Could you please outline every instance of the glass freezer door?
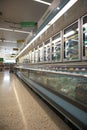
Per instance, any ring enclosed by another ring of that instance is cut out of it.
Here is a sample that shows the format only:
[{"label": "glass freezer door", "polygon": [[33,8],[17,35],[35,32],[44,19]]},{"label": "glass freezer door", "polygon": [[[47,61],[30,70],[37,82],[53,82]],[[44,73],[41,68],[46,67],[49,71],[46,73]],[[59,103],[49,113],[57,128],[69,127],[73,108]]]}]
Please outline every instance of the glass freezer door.
[{"label": "glass freezer door", "polygon": [[64,30],[64,59],[65,61],[69,61],[78,60],[79,59],[78,46],[78,22],[76,22],[76,23],[70,26]]},{"label": "glass freezer door", "polygon": [[83,32],[83,59],[87,59],[87,17],[86,15],[83,19],[83,26],[82,24]]}]

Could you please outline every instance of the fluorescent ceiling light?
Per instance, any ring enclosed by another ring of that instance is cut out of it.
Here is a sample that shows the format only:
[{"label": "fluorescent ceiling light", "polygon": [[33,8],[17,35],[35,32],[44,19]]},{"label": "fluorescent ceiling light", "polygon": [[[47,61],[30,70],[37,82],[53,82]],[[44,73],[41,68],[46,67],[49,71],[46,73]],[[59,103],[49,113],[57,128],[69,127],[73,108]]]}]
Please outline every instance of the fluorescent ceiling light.
[{"label": "fluorescent ceiling light", "polygon": [[10,60],[4,59],[4,63],[16,63],[15,59],[8,59]]},{"label": "fluorescent ceiling light", "polygon": [[67,11],[79,0],[70,0],[57,14],[44,28],[36,35],[24,49],[15,57],[17,58],[20,54],[21,56],[22,52],[24,52],[36,39],[50,27],[49,25],[51,25],[55,22]]},{"label": "fluorescent ceiling light", "polygon": [[42,3],[47,5],[51,5],[51,3],[43,1],[44,0],[33,0],[40,3]]},{"label": "fluorescent ceiling light", "polygon": [[31,32],[23,31],[17,30],[13,30],[14,32],[25,33],[29,34]]},{"label": "fluorescent ceiling light", "polygon": [[0,28],[0,30],[9,31],[14,31],[12,29],[2,28]]},{"label": "fluorescent ceiling light", "polygon": [[87,37],[87,32],[85,34]]},{"label": "fluorescent ceiling light", "polygon": [[69,32],[64,35],[65,38],[70,36],[74,34],[76,32],[72,30],[72,31]]},{"label": "fluorescent ceiling light", "polygon": [[85,27],[87,27],[87,23],[86,23],[82,25],[84,26],[83,27],[87,28]]},{"label": "fluorescent ceiling light", "polygon": [[76,31],[79,31],[79,28],[77,28]]},{"label": "fluorescent ceiling light", "polygon": [[61,40],[61,38],[58,38],[54,40],[51,42],[55,43]]},{"label": "fluorescent ceiling light", "polygon": [[7,31],[11,31],[15,32],[24,33],[30,34],[31,32],[24,31],[11,29],[4,28],[0,28],[0,30]]},{"label": "fluorescent ceiling light", "polygon": [[16,41],[4,40],[4,42],[15,43],[17,43],[17,41]]},{"label": "fluorescent ceiling light", "polygon": [[0,42],[4,42],[13,43],[17,43],[17,41],[13,41],[7,40],[1,40],[0,38]]}]

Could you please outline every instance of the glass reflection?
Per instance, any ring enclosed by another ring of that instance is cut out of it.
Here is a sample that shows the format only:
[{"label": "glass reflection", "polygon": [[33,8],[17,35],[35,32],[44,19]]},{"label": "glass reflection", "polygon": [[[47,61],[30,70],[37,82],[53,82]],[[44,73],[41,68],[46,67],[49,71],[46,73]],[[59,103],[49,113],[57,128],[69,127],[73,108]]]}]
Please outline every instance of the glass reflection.
[{"label": "glass reflection", "polygon": [[38,58],[40,63],[41,62],[43,61],[43,47],[42,43],[40,47],[39,45],[39,50],[38,57],[40,58]]},{"label": "glass reflection", "polygon": [[35,82],[40,84],[40,85],[50,89],[56,92],[66,96],[69,98],[72,98],[70,99],[75,100],[82,104],[83,104],[87,105],[87,78],[85,77],[86,78],[72,76],[68,75],[55,74],[43,72],[35,71],[31,70],[33,71],[29,71],[29,79],[33,80]]},{"label": "glass reflection", "polygon": [[30,64],[32,60],[31,54],[32,56],[32,52],[30,50],[29,55],[29,60]]},{"label": "glass reflection", "polygon": [[34,57],[35,55],[35,60],[34,60],[36,64],[38,61],[38,49],[35,49],[35,53]]},{"label": "glass reflection", "polygon": [[33,64],[34,62],[34,50],[32,50],[31,58],[32,62]]},{"label": "glass reflection", "polygon": [[52,61],[60,61],[61,59],[61,40],[60,33],[56,35],[52,38]]},{"label": "glass reflection", "polygon": [[50,61],[50,40],[49,40],[45,43],[44,48],[44,61]]},{"label": "glass reflection", "polygon": [[9,82],[10,81],[10,77],[8,72],[7,72],[5,73],[4,74],[4,82]]},{"label": "glass reflection", "polygon": [[72,60],[77,60],[79,58],[78,55],[78,22],[76,22],[76,23],[72,25],[66,29],[64,31],[64,59],[67,60],[71,61]]}]

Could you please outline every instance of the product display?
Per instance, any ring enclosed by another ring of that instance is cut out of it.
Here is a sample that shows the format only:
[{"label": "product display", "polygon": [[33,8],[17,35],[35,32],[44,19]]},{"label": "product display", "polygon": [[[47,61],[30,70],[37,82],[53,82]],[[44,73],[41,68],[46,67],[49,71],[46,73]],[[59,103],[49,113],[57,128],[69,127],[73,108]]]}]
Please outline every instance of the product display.
[{"label": "product display", "polygon": [[77,22],[68,28],[64,30],[64,59],[69,60],[69,61],[72,60],[78,60],[79,57],[78,52],[78,23]]},{"label": "product display", "polygon": [[50,43],[49,43],[45,45],[44,50],[44,61],[50,61]]},{"label": "product display", "polygon": [[52,60],[55,61],[60,61],[61,55],[60,56],[61,50],[61,44],[59,43],[55,43],[52,48]]},{"label": "product display", "polygon": [[78,59],[78,41],[76,40],[70,40],[72,39],[68,40],[65,44],[65,57],[69,60]]},{"label": "product display", "polygon": [[34,60],[37,64],[38,60],[38,50],[35,50]]},{"label": "product display", "polygon": [[[82,104],[83,104],[87,105],[87,83],[86,78],[82,78],[68,75],[52,74],[44,72],[34,71],[29,71],[29,76],[28,78],[34,81],[39,84],[40,84],[45,87],[50,89],[56,92],[66,96],[67,97],[75,101],[77,101],[81,103]],[[26,75],[26,71],[25,73],[23,72],[24,75]]]},{"label": "product display", "polygon": [[40,47],[39,50],[39,55],[38,53],[39,61],[42,62],[43,60],[43,47]]},{"label": "product display", "polygon": [[86,58],[87,60],[87,17],[86,15],[83,19],[83,54],[84,58]]}]

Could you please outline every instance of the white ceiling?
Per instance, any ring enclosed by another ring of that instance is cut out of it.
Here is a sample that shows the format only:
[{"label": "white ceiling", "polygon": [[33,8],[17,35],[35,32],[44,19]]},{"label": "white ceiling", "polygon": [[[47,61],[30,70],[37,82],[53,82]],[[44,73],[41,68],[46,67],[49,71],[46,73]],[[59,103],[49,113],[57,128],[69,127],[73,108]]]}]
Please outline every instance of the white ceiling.
[{"label": "white ceiling", "polygon": [[[37,27],[24,27],[24,28],[22,28],[20,27],[20,24],[16,24],[16,23],[24,22],[24,21],[33,21],[35,22],[38,23],[38,22],[49,6],[41,3],[39,3],[32,0],[0,0],[0,28],[12,29],[11,30],[21,30],[21,31],[28,31],[28,32],[33,32],[34,33],[36,31]],[[13,48],[18,48],[21,49],[24,46],[24,43],[16,43],[17,42],[13,43],[14,41],[25,39],[32,33],[27,34],[16,32],[15,31],[7,31],[7,30],[2,30],[0,29],[0,58],[5,58],[5,59],[9,59],[12,58],[12,54],[17,54],[18,53],[18,51],[13,51]],[[53,0],[43,0],[52,3]],[[8,41],[8,42],[5,42],[5,40]],[[13,41],[13,42],[9,42],[9,41]]]}]

